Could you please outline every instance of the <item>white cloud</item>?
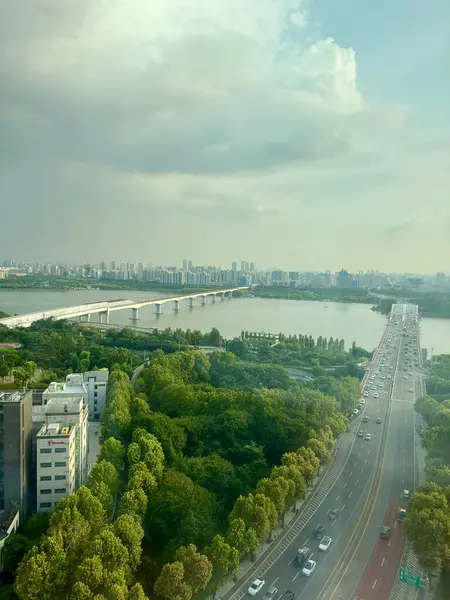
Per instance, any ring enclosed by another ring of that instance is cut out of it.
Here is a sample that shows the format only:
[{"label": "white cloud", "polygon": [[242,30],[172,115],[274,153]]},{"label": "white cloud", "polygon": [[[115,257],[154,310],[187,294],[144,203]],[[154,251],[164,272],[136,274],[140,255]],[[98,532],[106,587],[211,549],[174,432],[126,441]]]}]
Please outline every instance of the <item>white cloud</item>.
[{"label": "white cloud", "polygon": [[[429,190],[436,205],[445,210],[446,165],[428,148],[415,149],[415,131],[411,131],[407,106],[377,106],[358,89],[356,53],[352,48],[340,47],[326,32],[322,39],[314,37],[305,0],[81,0],[72,3],[55,0],[0,0],[1,13],[7,16],[0,24],[0,132],[3,142],[3,171],[0,163],[0,184],[22,206],[41,197],[57,222],[61,204],[78,202],[102,211],[109,202],[115,211],[107,217],[111,227],[123,227],[127,213],[135,211],[151,220],[157,214],[179,241],[183,225],[209,227],[213,238],[231,224],[248,232],[240,242],[261,261],[273,258],[262,238],[266,234],[277,240],[277,262],[282,265],[284,252],[304,243],[285,239],[304,229],[304,240],[326,227],[335,229],[328,239],[335,238],[373,209],[374,202],[389,209],[391,217],[403,222],[405,207],[420,221],[425,211],[418,190]],[[161,229],[141,242],[148,252],[161,251],[168,237]],[[376,212],[373,226],[382,228],[385,217]],[[75,243],[66,251],[74,260],[80,249]],[[341,256],[353,258],[352,248],[341,248]],[[38,242],[44,250],[51,241],[40,235]],[[119,243],[116,238],[107,251],[110,255]],[[173,252],[183,253],[176,241]]]}]

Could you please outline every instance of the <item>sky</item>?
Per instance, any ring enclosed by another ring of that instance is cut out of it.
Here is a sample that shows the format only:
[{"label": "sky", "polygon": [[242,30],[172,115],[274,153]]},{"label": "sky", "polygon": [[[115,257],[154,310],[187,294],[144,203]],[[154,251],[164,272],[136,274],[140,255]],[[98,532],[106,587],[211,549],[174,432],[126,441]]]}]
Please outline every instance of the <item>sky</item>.
[{"label": "sky", "polygon": [[379,0],[85,0],[0,0],[0,259],[60,262],[136,261],[179,265],[184,257],[198,264],[230,265],[232,260],[248,260],[261,266],[294,269],[374,269],[423,273],[450,270],[450,3],[446,0]]}]

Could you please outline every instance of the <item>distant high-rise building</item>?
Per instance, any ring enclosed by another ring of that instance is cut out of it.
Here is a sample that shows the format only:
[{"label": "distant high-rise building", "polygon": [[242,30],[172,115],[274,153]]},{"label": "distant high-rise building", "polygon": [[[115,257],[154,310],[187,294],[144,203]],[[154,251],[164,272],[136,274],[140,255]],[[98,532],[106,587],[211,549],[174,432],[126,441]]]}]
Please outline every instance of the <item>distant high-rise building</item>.
[{"label": "distant high-rise building", "polygon": [[237,262],[235,261],[233,262],[232,263],[232,271],[236,272],[238,268],[237,266]]},{"label": "distant high-rise building", "polygon": [[192,260],[189,260],[188,263],[188,270],[191,270],[193,266],[193,264]]},{"label": "distant high-rise building", "polygon": [[249,269],[252,274],[255,270],[255,264],[254,262],[250,262],[250,267]]},{"label": "distant high-rise building", "polygon": [[182,269],[184,273],[185,272],[188,270],[188,261],[187,259],[183,259],[183,265]]},{"label": "distant high-rise building", "polygon": [[115,261],[111,261],[110,264],[110,269],[111,271],[115,271],[116,269],[116,265]]}]

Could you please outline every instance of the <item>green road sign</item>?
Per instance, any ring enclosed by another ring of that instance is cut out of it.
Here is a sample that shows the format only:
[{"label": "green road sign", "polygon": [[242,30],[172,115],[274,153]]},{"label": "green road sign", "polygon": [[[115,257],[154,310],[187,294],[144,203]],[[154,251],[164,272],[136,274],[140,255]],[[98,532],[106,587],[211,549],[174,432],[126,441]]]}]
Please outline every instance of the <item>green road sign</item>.
[{"label": "green road sign", "polygon": [[416,588],[419,589],[421,581],[420,575],[417,575],[406,566],[400,566],[399,575],[400,581]]}]

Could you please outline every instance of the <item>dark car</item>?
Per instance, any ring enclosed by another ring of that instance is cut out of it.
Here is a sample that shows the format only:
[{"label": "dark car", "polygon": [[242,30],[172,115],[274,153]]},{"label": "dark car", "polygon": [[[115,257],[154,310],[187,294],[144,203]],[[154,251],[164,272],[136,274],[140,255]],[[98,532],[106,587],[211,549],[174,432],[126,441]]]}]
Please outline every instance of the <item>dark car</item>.
[{"label": "dark car", "polygon": [[332,509],[328,514],[329,519],[333,521],[336,520],[339,515],[339,509]]},{"label": "dark car", "polygon": [[295,565],[298,567],[303,567],[304,564],[308,561],[312,554],[312,553],[308,547],[304,547],[299,549],[298,550],[295,559]]},{"label": "dark car", "polygon": [[286,590],[286,591],[280,599],[281,600],[294,600],[295,598],[295,593],[291,590]]},{"label": "dark car", "polygon": [[325,527],[323,525],[319,524],[316,528],[313,534],[313,538],[316,540],[321,540],[324,535],[325,531]]}]

